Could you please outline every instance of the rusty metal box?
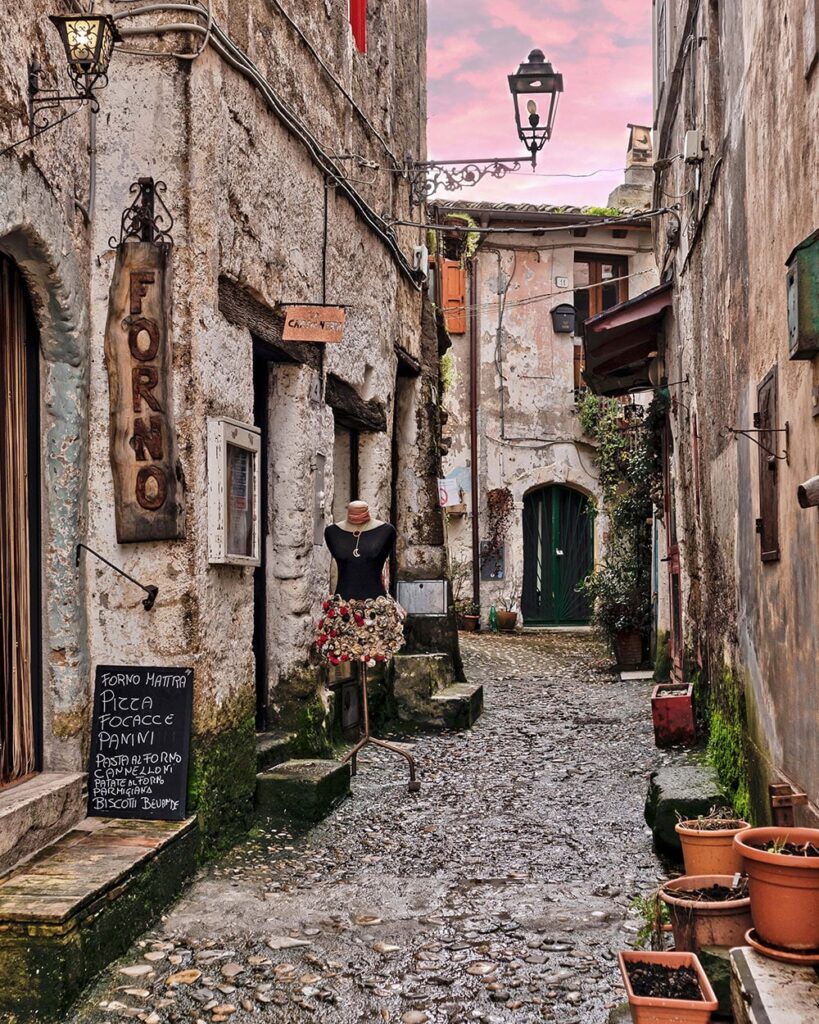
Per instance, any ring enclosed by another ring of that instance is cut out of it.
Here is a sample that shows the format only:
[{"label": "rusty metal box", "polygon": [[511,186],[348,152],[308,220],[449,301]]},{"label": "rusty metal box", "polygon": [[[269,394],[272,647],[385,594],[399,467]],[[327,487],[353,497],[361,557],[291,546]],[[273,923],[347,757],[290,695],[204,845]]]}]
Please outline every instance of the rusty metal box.
[{"label": "rusty metal box", "polygon": [[792,252],[787,261],[788,328],[789,332],[789,357],[793,360],[813,359],[819,352],[819,229],[800,243]]}]

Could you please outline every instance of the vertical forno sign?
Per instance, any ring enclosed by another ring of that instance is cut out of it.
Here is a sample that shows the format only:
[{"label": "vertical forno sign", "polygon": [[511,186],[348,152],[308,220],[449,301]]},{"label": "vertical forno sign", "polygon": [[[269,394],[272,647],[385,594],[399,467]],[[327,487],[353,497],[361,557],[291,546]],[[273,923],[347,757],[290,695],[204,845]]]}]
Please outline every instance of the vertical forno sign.
[{"label": "vertical forno sign", "polygon": [[143,819],[182,820],[186,815],[186,797],[193,689],[193,672],[191,668],[99,666],[96,671],[88,788],[88,816]]},{"label": "vertical forno sign", "polygon": [[117,539],[119,543],[183,538],[185,533],[183,496],[172,403],[171,288],[172,249],[167,234],[155,236],[153,211],[154,183],[149,179],[140,179],[138,199],[123,217],[123,234],[116,248],[116,262],[110,290],[105,342],[105,353],[110,395],[110,454],[113,472]]}]

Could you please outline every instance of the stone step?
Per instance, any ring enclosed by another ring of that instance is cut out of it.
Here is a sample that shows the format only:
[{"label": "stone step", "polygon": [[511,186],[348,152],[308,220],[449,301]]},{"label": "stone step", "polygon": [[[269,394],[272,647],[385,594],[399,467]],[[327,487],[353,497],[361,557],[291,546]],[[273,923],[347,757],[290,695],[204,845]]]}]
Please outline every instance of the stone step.
[{"label": "stone step", "polygon": [[819,977],[812,966],[797,966],[776,961],[760,954],[750,947],[743,946],[731,950],[731,1000],[735,1024],[815,1024],[819,1019]]},{"label": "stone step", "polygon": [[296,733],[281,731],[268,731],[256,733],[256,772],[260,773],[289,759],[293,742],[296,737]]},{"label": "stone step", "polygon": [[18,863],[54,841],[85,817],[85,803],[83,791],[84,773],[41,773],[27,780],[0,791],[0,876]]},{"label": "stone step", "polygon": [[306,759],[288,761],[256,775],[256,808],[259,813],[316,822],[325,817],[350,794],[351,769],[349,764],[333,760]]},{"label": "stone step", "polygon": [[652,829],[656,849],[682,863],[682,847],[675,826],[679,820],[693,819],[701,815],[707,815],[712,808],[726,805],[730,803],[722,792],[713,770],[706,765],[691,764],[679,766],[669,766],[652,773],[645,808],[645,819]]},{"label": "stone step", "polygon": [[441,723],[445,728],[458,730],[471,728],[483,712],[483,688],[481,684],[463,683],[454,683],[438,692],[432,696],[431,702],[440,715]]},{"label": "stone step", "polygon": [[193,817],[182,823],[89,818],[0,880],[0,1018],[7,1024],[64,1020],[66,1008],[90,980],[110,962],[124,953],[137,936],[155,921],[165,906],[177,897],[196,864],[197,831]]}]

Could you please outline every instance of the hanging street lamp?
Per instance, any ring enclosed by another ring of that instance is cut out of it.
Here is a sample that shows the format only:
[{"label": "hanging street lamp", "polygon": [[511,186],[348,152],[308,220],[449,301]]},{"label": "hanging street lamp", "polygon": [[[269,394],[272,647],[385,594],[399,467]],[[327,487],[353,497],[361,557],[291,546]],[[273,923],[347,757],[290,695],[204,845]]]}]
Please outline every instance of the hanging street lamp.
[{"label": "hanging street lamp", "polygon": [[83,14],[79,15],[51,15],[49,19],[56,27],[60,35],[66,55],[69,75],[79,96],[91,98],[93,87],[103,78],[107,84],[107,73],[115,42],[121,38],[111,17],[106,15]]},{"label": "hanging street lamp", "polygon": [[[517,72],[507,77],[514,102],[516,125],[519,138],[526,148],[533,171],[537,164],[537,155],[552,136],[559,97],[563,90],[563,75],[554,71],[541,49],[534,49],[519,67]],[[410,197],[412,205],[420,205],[440,188],[450,191],[477,184],[486,176],[501,178],[521,168],[522,157],[443,161],[415,161],[408,153],[401,171],[410,183]],[[525,103],[525,112],[521,112],[521,103]]]},{"label": "hanging street lamp", "polygon": [[[563,76],[555,72],[550,62],[546,61],[543,51],[534,48],[530,53],[526,62],[522,63],[516,73],[508,76],[509,87],[514,100],[516,123],[519,137],[531,154],[533,170],[536,165],[537,154],[551,137],[560,95],[563,90]],[[521,116],[520,106],[526,98],[525,122]],[[543,121],[544,111],[547,117]]]}]

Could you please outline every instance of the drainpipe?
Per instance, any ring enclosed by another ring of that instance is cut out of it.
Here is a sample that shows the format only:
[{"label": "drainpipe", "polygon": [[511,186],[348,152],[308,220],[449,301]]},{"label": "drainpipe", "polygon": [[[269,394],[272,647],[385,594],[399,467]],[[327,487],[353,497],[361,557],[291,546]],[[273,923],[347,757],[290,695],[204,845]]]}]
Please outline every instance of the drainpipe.
[{"label": "drainpipe", "polygon": [[469,362],[470,380],[470,453],[473,580],[472,578],[473,602],[480,603],[480,574],[478,452],[478,416],[479,390],[478,386],[480,373],[479,356],[478,266],[477,258],[473,257],[470,276],[470,358]]}]

